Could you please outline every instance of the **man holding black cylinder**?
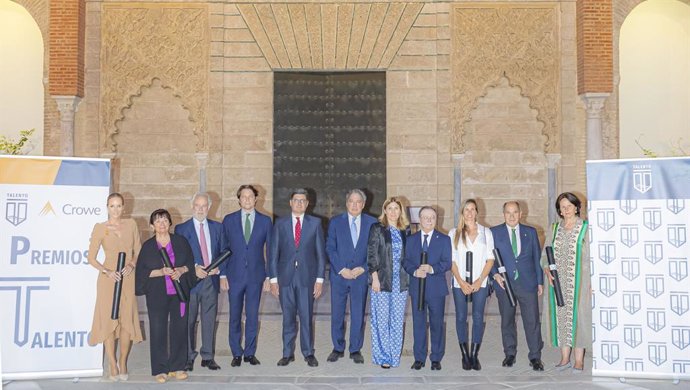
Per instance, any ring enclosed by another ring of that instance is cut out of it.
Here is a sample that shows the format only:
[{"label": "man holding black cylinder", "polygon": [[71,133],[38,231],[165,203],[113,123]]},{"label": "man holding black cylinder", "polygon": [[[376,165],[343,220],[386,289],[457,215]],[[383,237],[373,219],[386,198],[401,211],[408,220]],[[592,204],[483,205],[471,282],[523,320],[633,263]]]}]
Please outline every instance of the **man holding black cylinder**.
[{"label": "man holding black cylinder", "polygon": [[217,370],[221,368],[214,360],[214,337],[219,289],[218,267],[208,273],[204,270],[220,253],[224,246],[222,225],[218,222],[207,219],[211,201],[207,193],[196,193],[191,202],[193,217],[176,227],[175,232],[186,238],[192,248],[195,264],[195,273],[200,282],[190,291],[188,326],[189,341],[188,346],[188,356],[185,371],[192,371],[195,359],[198,354],[196,350],[196,322],[199,312],[202,341],[200,352],[202,358],[201,366],[213,370]]},{"label": "man holding black cylinder", "polygon": [[[441,370],[441,363],[445,350],[444,323],[445,301],[448,291],[445,273],[451,269],[451,242],[448,236],[435,230],[437,218],[436,212],[432,207],[424,206],[419,213],[421,230],[410,237],[406,243],[405,257],[403,265],[407,273],[414,277],[409,281],[409,292],[412,302],[414,345],[413,349],[415,360],[411,368],[415,370],[419,370],[424,367],[428,351],[427,332],[427,315],[430,323],[431,351],[430,357],[432,370]],[[422,257],[426,258],[427,264],[422,264]]]},{"label": "man holding black cylinder", "polygon": [[[535,228],[520,223],[521,215],[520,204],[516,201],[508,201],[503,206],[503,211],[505,223],[491,228],[493,234],[495,247],[499,252],[505,264],[506,274],[510,279],[517,302],[520,307],[522,320],[529,351],[528,357],[533,371],[543,371],[543,363],[541,359],[541,352],[543,345],[538,301],[543,292],[543,274],[540,264],[541,249],[537,233]],[[512,367],[517,353],[517,332],[515,316],[516,307],[511,306],[505,290],[504,280],[495,265],[491,274],[496,284],[495,288],[498,300],[501,317],[501,329],[505,358],[501,364],[505,367]]]}]

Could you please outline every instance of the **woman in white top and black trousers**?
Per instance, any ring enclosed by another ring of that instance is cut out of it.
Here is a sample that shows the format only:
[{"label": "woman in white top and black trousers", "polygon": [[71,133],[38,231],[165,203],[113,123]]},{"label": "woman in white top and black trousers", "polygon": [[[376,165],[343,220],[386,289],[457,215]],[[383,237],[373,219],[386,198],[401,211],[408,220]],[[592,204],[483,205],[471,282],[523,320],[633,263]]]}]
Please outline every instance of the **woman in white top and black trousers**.
[{"label": "woman in white top and black trousers", "polygon": [[[494,262],[493,253],[494,246],[493,237],[490,229],[477,223],[477,202],[473,199],[467,199],[463,204],[457,228],[453,229],[449,232],[452,245],[452,255],[453,293],[456,317],[456,329],[462,355],[462,367],[466,370],[481,370],[481,365],[478,358],[478,353],[482,340],[485,326],[484,319],[484,312],[488,291],[487,278]],[[472,339],[471,349],[468,349],[468,326],[467,322],[468,304],[465,297],[470,294],[472,295]],[[472,283],[465,282],[466,268],[466,254],[470,250],[473,254],[472,273]]]}]

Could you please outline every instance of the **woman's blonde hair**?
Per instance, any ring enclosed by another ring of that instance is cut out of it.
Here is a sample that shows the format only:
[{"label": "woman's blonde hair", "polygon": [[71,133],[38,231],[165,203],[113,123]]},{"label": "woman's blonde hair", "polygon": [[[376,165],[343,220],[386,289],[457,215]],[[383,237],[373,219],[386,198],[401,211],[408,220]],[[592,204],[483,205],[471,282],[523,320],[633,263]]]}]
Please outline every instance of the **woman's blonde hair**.
[{"label": "woman's blonde hair", "polygon": [[454,237],[453,244],[454,248],[458,249],[459,239],[462,238],[463,245],[466,245],[467,229],[465,222],[463,213],[468,204],[473,204],[475,207],[475,209],[478,213],[478,209],[477,202],[473,199],[467,199],[463,204],[459,214],[459,220],[456,231]]},{"label": "woman's blonde hair", "polygon": [[381,224],[385,226],[389,225],[385,211],[387,206],[392,203],[397,204],[401,212],[399,217],[396,223],[396,227],[400,230],[406,229],[409,223],[405,210],[401,202],[398,198],[394,197],[390,197],[385,200],[382,207],[382,213],[378,219]]}]

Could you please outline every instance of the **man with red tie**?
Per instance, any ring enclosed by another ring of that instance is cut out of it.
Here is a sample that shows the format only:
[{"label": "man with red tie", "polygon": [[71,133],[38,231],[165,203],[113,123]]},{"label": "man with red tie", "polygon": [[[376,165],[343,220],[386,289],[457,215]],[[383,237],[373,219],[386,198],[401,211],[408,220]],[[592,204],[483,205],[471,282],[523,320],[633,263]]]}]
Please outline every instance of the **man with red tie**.
[{"label": "man with red tie", "polygon": [[314,299],[318,299],[322,292],[325,270],[326,255],[324,237],[320,220],[315,217],[304,214],[308,206],[307,190],[298,188],[290,196],[291,215],[280,218],[275,222],[270,244],[269,271],[271,293],[279,298],[283,316],[283,356],[278,362],[278,366],[285,366],[294,360],[294,353],[297,330],[296,316],[299,316],[300,348],[305,360],[310,367],[318,367],[318,362],[314,355],[312,323]]},{"label": "man with red tie", "polygon": [[185,371],[192,371],[195,359],[198,354],[196,350],[196,322],[199,312],[201,317],[200,321],[202,341],[200,352],[202,359],[200,366],[219,371],[220,367],[214,360],[214,335],[217,312],[217,305],[219,290],[219,268],[214,270],[207,274],[204,270],[214,258],[218,257],[224,247],[222,225],[218,222],[207,219],[209,209],[211,205],[211,199],[207,193],[196,193],[192,199],[192,205],[193,217],[176,227],[175,233],[185,237],[191,246],[195,262],[196,277],[201,280],[190,292],[188,324],[188,357]]}]

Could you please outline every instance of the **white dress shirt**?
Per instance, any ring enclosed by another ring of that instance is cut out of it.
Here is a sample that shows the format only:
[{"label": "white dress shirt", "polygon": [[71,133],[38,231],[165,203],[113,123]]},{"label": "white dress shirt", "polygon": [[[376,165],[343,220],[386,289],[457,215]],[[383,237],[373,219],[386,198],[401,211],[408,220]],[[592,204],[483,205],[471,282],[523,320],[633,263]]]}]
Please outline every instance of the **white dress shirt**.
[{"label": "white dress shirt", "polygon": [[508,236],[511,241],[511,249],[512,247],[512,230],[515,229],[516,238],[517,244],[517,249],[518,257],[521,252],[520,228],[521,227],[519,223],[513,228],[506,224],[506,225],[508,232]]},{"label": "white dress shirt", "polygon": [[[207,219],[200,221],[194,218],[192,218],[199,243],[200,248],[203,250],[205,248],[201,248],[201,244],[200,239],[201,235],[200,228],[200,224],[203,223],[204,232],[206,243],[206,249],[209,261],[209,265],[213,261],[212,257],[211,244],[211,237]],[[203,265],[203,257],[202,259],[198,259]],[[199,266],[199,263],[195,264]]]},{"label": "white dress shirt", "polygon": [[[460,273],[461,277],[465,278],[466,268],[466,253],[469,251],[473,252],[473,260],[472,264],[473,274],[473,281],[477,279],[481,274],[486,262],[494,259],[493,253],[494,245],[493,237],[491,230],[477,223],[478,234],[473,243],[468,236],[464,245],[461,237],[459,237],[457,248],[455,245],[455,234],[462,234],[454,228],[449,232],[452,248],[452,260],[457,266]],[[452,278],[453,288],[460,288],[460,286],[454,278]],[[482,281],[481,288],[486,287],[488,277]]]}]

